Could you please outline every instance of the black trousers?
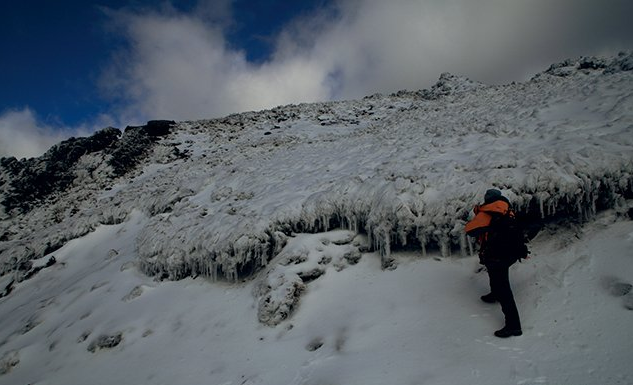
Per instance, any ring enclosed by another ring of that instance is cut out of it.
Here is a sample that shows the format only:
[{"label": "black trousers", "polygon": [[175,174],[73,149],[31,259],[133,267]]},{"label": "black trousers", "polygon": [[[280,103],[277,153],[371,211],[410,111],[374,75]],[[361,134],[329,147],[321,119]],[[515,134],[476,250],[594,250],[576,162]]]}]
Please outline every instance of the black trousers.
[{"label": "black trousers", "polygon": [[487,269],[490,281],[491,292],[496,300],[500,303],[505,319],[505,326],[510,329],[517,330],[521,330],[521,325],[519,315],[509,281],[509,264],[502,262],[493,262],[485,264]]}]

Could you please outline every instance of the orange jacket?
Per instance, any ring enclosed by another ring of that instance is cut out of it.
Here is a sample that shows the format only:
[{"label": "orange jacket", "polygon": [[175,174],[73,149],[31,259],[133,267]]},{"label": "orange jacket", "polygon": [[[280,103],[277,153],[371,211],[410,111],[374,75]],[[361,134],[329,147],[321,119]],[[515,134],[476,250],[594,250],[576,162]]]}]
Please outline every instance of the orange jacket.
[{"label": "orange jacket", "polygon": [[497,214],[501,215],[505,215],[509,213],[512,215],[509,205],[505,200],[498,200],[481,206],[477,205],[474,207],[475,217],[465,225],[465,230],[468,235],[475,236],[479,235],[484,232],[490,224],[493,215]]}]

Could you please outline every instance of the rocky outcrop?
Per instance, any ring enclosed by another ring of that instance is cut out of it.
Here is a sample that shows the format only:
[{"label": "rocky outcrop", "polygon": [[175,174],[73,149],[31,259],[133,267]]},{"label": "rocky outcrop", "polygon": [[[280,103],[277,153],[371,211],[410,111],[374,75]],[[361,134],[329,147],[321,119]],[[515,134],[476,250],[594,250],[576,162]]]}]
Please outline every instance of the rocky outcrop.
[{"label": "rocky outcrop", "polygon": [[123,175],[134,168],[156,141],[161,137],[168,135],[175,122],[166,120],[153,120],[143,126],[133,127],[127,127],[123,135],[118,128],[109,127],[101,130],[89,137],[71,138],[54,146],[43,155],[39,157],[19,160],[14,157],[0,158],[0,183],[1,203],[7,213],[14,211],[23,213],[27,212],[35,205],[41,202],[53,193],[62,192],[77,179],[76,165],[82,156],[99,152],[106,154],[107,163],[112,169],[112,173],[114,177]]},{"label": "rocky outcrop", "polygon": [[633,69],[633,52],[620,52],[616,57],[608,58],[589,56],[585,56],[574,59],[570,59],[557,63],[551,65],[545,73],[557,76],[568,76],[579,70],[588,70],[593,71],[597,70],[601,71],[605,74],[611,74],[619,72],[632,71]]},{"label": "rocky outcrop", "polygon": [[13,157],[0,159],[0,174],[2,178],[0,184],[4,191],[2,204],[7,212],[14,210],[25,212],[38,202],[44,199],[53,192],[62,191],[74,181],[73,167],[82,156],[99,151],[103,151],[114,147],[121,133],[120,129],[109,127],[95,133],[92,137],[78,138],[71,138],[54,146],[40,157],[18,160]]}]

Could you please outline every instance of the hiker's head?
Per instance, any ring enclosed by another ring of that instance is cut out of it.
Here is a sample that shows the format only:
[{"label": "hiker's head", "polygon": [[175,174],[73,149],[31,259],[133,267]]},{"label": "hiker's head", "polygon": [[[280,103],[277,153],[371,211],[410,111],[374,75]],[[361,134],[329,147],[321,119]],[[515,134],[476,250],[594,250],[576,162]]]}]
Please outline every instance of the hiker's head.
[{"label": "hiker's head", "polygon": [[484,203],[487,204],[493,202],[498,199],[502,197],[502,192],[496,189],[489,189],[485,192],[484,199]]}]

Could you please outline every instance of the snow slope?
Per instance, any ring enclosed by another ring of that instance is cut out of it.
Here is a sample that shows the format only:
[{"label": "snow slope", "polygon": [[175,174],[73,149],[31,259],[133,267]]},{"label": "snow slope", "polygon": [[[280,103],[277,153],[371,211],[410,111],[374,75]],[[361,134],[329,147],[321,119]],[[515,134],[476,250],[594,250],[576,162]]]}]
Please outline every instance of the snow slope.
[{"label": "snow slope", "polygon": [[[496,384],[631,384],[627,337],[633,305],[631,260],[633,175],[633,54],[612,58],[583,58],[554,65],[528,82],[492,87],[444,73],[433,89],[367,97],[363,100],[287,106],[207,121],[182,122],[156,144],[135,171],[118,178],[110,167],[108,151],[87,152],[72,168],[75,179],[65,192],[52,194],[28,212],[0,211],[0,286],[14,289],[0,300],[0,384],[82,384],[86,383],[217,384]],[[533,258],[512,268],[513,282],[526,334],[504,341],[490,335],[503,324],[498,306],[480,303],[478,297],[487,291],[486,273],[479,271],[472,247],[462,230],[473,206],[491,185],[500,188],[529,220],[546,225],[532,244]],[[14,175],[0,168],[0,195],[9,192]],[[40,271],[25,281],[31,259]],[[57,263],[44,268],[52,255]]]},{"label": "snow slope", "polygon": [[[617,75],[577,74],[573,77],[544,76],[524,85],[503,87],[472,86],[466,80],[445,75],[439,83],[459,90],[464,83],[471,86],[438,99],[384,98],[359,104],[342,103],[323,106],[317,120],[338,122],[335,126],[317,125],[297,106],[297,120],[290,120],[268,136],[254,130],[244,132],[219,148],[198,149],[199,138],[187,147],[187,136],[180,136],[185,148],[209,160],[205,163],[174,165],[150,177],[152,186],[176,179],[176,184],[190,190],[174,192],[182,198],[166,216],[156,216],[140,237],[139,248],[145,272],[179,278],[190,274],[223,275],[232,280],[266,264],[278,245],[276,231],[321,231],[337,225],[368,232],[373,246],[382,253],[384,266],[390,266],[390,248],[413,242],[424,249],[438,247],[446,257],[455,249],[464,256],[469,251],[461,229],[472,205],[493,182],[524,210],[537,206],[544,216],[568,211],[581,218],[591,217],[598,199],[612,205],[619,194],[632,190],[633,144],[632,130],[633,78],[630,71]],[[352,120],[369,109],[376,110],[375,119]],[[255,128],[274,126],[275,112],[270,119],[257,124]],[[211,124],[204,130],[218,136],[219,126]],[[132,185],[128,192],[148,190]]]},{"label": "snow slope", "polygon": [[[461,230],[473,204],[491,184],[497,186],[524,212],[540,217],[573,216],[584,221],[600,208],[620,206],[633,189],[633,64],[632,53],[607,60],[586,58],[560,63],[528,82],[491,87],[445,73],[431,90],[368,97],[363,100],[286,106],[267,111],[240,114],[209,121],[183,122],[158,145],[136,173],[116,180],[108,179],[107,153],[88,154],[81,159],[74,187],[25,215],[6,218],[0,224],[7,240],[0,243],[0,259],[5,271],[21,260],[38,258],[69,240],[87,233],[100,224],[120,223],[136,208],[151,218],[136,239],[141,269],[147,274],[176,279],[200,274],[235,281],[261,269],[274,257],[292,232],[321,231],[341,227],[368,234],[371,248],[380,251],[383,267],[392,267],[391,249],[406,246],[440,250],[443,256],[470,254],[471,248]],[[186,157],[173,158],[174,147]]]},{"label": "snow slope", "polygon": [[[262,272],[252,281],[232,285],[200,279],[156,282],[130,266],[135,259],[134,238],[149,219],[137,211],[123,224],[99,227],[95,232],[71,242],[55,254],[59,263],[18,286],[12,295],[1,300],[2,317],[0,321],[0,370],[10,370],[0,377],[0,384],[88,384],[409,384],[630,384],[633,380],[629,334],[633,319],[632,267],[633,223],[608,212],[582,229],[560,229],[542,232],[533,242],[533,257],[511,269],[515,294],[524,325],[524,336],[502,341],[491,334],[503,323],[500,307],[479,302],[478,296],[487,291],[487,274],[477,271],[477,258],[442,258],[437,254],[421,257],[420,252],[394,253],[399,267],[390,271],[382,270],[378,253],[364,253],[357,264],[343,267],[328,263],[320,277],[306,284],[305,294],[293,317],[272,328],[257,322],[257,302],[252,293],[268,275]],[[344,235],[337,231],[318,234],[299,234],[289,241],[286,251],[302,249],[315,256],[324,251],[335,261],[342,253],[326,247]],[[109,349],[90,349],[100,335],[113,336],[121,333],[121,343]],[[283,265],[274,268],[282,273]]]}]

